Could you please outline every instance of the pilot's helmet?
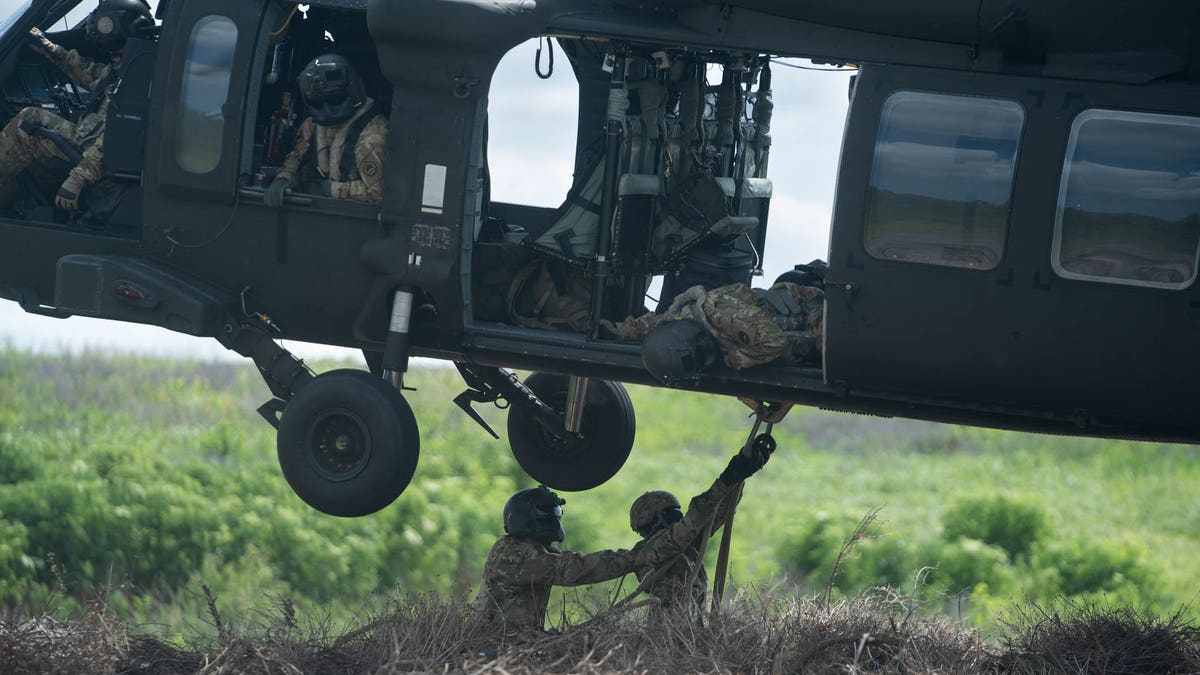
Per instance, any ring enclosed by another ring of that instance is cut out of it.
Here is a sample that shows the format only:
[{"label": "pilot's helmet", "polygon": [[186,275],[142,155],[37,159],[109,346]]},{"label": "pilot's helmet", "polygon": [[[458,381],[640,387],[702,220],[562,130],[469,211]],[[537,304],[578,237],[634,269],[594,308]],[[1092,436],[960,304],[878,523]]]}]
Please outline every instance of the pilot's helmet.
[{"label": "pilot's helmet", "polygon": [[504,529],[507,534],[516,537],[531,537],[544,544],[563,541],[565,533],[561,525],[562,507],[566,502],[544,485],[516,492],[507,501],[503,510]]},{"label": "pilot's helmet", "polygon": [[682,514],[680,502],[672,493],[664,491],[651,491],[643,494],[634,501],[630,510],[630,523],[631,529],[645,537],[676,522],[682,521]]},{"label": "pilot's helmet", "polygon": [[301,94],[315,123],[325,126],[337,125],[350,119],[366,101],[364,84],[355,69],[345,57],[333,54],[324,54],[313,59],[300,74],[298,82]]},{"label": "pilot's helmet", "polygon": [[106,49],[115,51],[123,47],[128,38],[137,37],[153,29],[155,24],[149,5],[145,0],[100,0],[99,4],[89,15],[85,23],[85,33],[88,40]]},{"label": "pilot's helmet", "polygon": [[642,343],[642,355],[643,365],[650,374],[666,384],[683,386],[695,383],[704,371],[716,363],[721,357],[721,349],[714,337],[698,321],[691,319],[666,321],[647,334]]}]

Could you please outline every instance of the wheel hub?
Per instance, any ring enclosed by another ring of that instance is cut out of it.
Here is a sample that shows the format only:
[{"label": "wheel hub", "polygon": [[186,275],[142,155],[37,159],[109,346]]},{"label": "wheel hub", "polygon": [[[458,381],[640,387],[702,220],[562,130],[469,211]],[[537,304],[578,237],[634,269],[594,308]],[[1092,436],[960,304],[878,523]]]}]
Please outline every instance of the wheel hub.
[{"label": "wheel hub", "polygon": [[310,439],[310,454],[318,473],[328,480],[337,481],[349,480],[360,473],[367,465],[371,455],[371,442],[367,427],[359,417],[351,412],[342,410],[328,412],[314,422]]}]

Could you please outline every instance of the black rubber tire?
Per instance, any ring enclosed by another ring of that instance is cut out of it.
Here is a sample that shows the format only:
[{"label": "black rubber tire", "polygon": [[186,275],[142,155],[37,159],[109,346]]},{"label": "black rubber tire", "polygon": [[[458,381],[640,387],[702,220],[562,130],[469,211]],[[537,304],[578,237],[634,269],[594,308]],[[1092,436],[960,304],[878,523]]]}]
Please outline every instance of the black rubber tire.
[{"label": "black rubber tire", "polygon": [[[387,382],[364,371],[344,369],[321,374],[295,394],[285,408],[278,427],[277,452],[283,475],[297,496],[314,508],[329,515],[351,517],[371,514],[391,504],[409,484],[415,471],[419,456],[420,437],[413,411],[403,396]],[[345,444],[340,454],[332,454],[331,449],[339,442]]]},{"label": "black rubber tire", "polygon": [[[563,443],[558,441],[516,404],[510,408],[507,423],[508,437],[514,456],[524,471],[536,481],[560,491],[582,491],[597,487],[616,475],[628,458],[633,446],[636,429],[635,413],[631,400],[621,384],[605,380],[590,379],[581,426],[582,438]],[[569,377],[535,372],[523,381],[542,401],[560,413],[565,409]]]}]

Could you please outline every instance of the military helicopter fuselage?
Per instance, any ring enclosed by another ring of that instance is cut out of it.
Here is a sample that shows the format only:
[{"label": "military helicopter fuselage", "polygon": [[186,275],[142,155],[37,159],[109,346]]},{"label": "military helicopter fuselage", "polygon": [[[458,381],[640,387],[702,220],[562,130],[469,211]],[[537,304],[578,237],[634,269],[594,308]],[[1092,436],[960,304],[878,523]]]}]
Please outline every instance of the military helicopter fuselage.
[{"label": "military helicopter fuselage", "polygon": [[[771,63],[785,57],[856,68],[838,175],[827,268],[812,282],[824,292],[815,356],[737,369],[720,364],[672,386],[760,401],[1050,433],[1197,442],[1200,432],[1193,382],[1200,373],[1200,291],[1196,283],[1200,238],[1200,7],[1178,2],[1094,2],[1085,9],[1023,0],[826,3],[805,1],[314,0],[305,12],[281,0],[160,0],[158,35],[130,41],[108,112],[104,183],[89,187],[82,216],[55,209],[52,190],[63,166],[34,167],[20,176],[26,197],[0,219],[0,294],[32,313],[143,323],[217,341],[256,362],[273,396],[259,411],[278,429],[282,471],[302,499],[328,514],[351,516],[379,510],[399,495],[413,475],[420,445],[414,417],[400,392],[412,355],[455,361],[469,385],[458,404],[509,402],[508,442],[530,476],[561,490],[593,488],[619,471],[634,442],[634,411],[619,382],[666,386],[646,366],[638,340],[618,340],[602,326],[645,313],[649,281],[664,276],[672,290],[750,280],[761,265],[770,213]],[[574,187],[558,209],[492,200],[488,160],[488,94],[497,64],[516,44],[552,36],[580,84]],[[389,126],[382,203],[334,200],[318,179],[287,194],[283,207],[270,208],[263,198],[304,112],[294,83],[307,60],[331,48],[354,62]],[[30,27],[49,30],[77,1],[31,0],[0,39],[6,118],[29,105],[78,116],[96,94],[80,90],[25,46]],[[521,316],[519,278],[536,285],[538,274],[589,291],[573,323]],[[362,349],[370,369],[314,375],[279,344],[280,338]],[[681,207],[699,213],[694,176],[725,192],[700,226],[669,220]],[[76,30],[50,36],[86,50]],[[507,369],[536,371],[524,383]]]}]

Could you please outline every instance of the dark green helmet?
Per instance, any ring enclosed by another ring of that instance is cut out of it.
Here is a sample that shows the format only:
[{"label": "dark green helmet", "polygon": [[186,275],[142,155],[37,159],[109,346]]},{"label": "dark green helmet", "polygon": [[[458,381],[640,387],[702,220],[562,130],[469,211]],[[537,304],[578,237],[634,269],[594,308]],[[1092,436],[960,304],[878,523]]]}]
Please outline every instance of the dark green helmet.
[{"label": "dark green helmet", "polygon": [[366,102],[365,88],[362,79],[347,58],[334,54],[325,54],[315,58],[304,68],[298,79],[299,89],[314,123],[325,126],[333,126],[349,120]]},{"label": "dark green helmet", "polygon": [[643,365],[650,374],[668,385],[681,386],[695,383],[704,372],[721,359],[720,345],[701,323],[692,319],[667,321],[655,328],[643,339],[642,350]]},{"label": "dark green helmet", "polygon": [[88,40],[106,49],[115,51],[123,47],[128,38],[137,37],[154,28],[154,22],[149,5],[143,0],[102,0],[86,19],[85,33]]},{"label": "dark green helmet", "polygon": [[544,485],[519,491],[507,500],[503,510],[503,516],[505,532],[511,536],[532,538],[544,544],[563,541],[565,533],[561,525],[562,506],[567,502]]}]

